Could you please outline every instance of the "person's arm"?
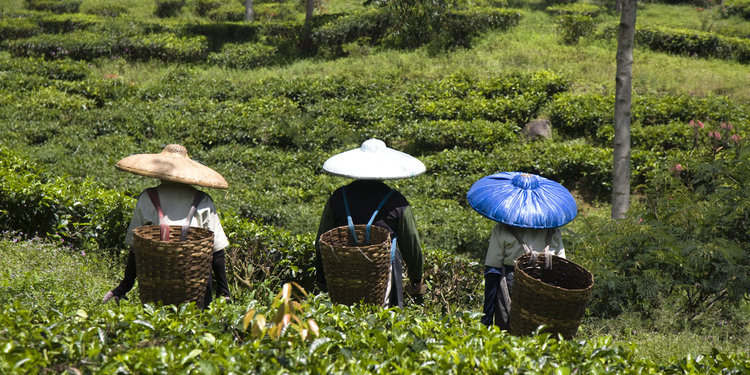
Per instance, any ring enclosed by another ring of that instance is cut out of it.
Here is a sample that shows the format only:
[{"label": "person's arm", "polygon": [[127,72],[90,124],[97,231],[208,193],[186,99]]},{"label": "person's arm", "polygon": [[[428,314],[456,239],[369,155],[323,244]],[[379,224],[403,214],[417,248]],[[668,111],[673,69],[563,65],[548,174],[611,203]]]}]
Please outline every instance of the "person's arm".
[{"label": "person's arm", "polygon": [[559,228],[555,228],[550,243],[550,248],[556,249],[555,254],[563,258],[566,258],[565,250],[561,236],[561,232]]},{"label": "person's arm", "polygon": [[421,282],[423,274],[423,255],[419,236],[413,212],[410,206],[406,206],[402,216],[398,223],[398,232],[397,243],[407,267],[407,272],[411,283],[417,283]]},{"label": "person's arm", "polygon": [[324,207],[319,224],[318,231],[315,240],[315,255],[314,264],[316,271],[315,281],[320,289],[327,292],[327,289],[323,267],[320,245],[320,236],[335,226],[332,210],[330,206],[330,198]]},{"label": "person's arm", "polygon": [[111,292],[114,297],[121,298],[126,298],[126,294],[133,288],[135,282],[136,276],[136,263],[135,254],[132,248],[129,252],[123,279],[118,286],[114,288]]}]

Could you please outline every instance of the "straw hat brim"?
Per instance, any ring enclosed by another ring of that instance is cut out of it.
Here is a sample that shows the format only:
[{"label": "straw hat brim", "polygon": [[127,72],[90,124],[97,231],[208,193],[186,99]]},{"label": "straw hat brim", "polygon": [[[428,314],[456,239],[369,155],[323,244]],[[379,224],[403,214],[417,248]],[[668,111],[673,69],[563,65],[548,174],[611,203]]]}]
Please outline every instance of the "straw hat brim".
[{"label": "straw hat brim", "polygon": [[503,172],[485,177],[474,183],[467,193],[467,199],[472,208],[484,216],[492,220],[516,227],[541,229],[559,227],[573,220],[577,214],[577,205],[573,196],[567,189],[557,182],[538,176],[524,173],[523,176],[531,176],[534,180],[533,187],[520,187],[514,184],[513,179],[522,172]]},{"label": "straw hat brim", "polygon": [[189,158],[185,149],[179,145],[167,145],[161,153],[155,154],[135,154],[124,158],[117,162],[115,167],[119,170],[143,176],[169,181],[220,189],[228,189],[228,184],[221,174],[208,167]]},{"label": "straw hat brim", "polygon": [[363,143],[362,147],[343,152],[333,156],[326,160],[323,166],[324,171],[333,175],[355,179],[372,180],[385,180],[409,178],[417,176],[425,172],[426,168],[421,161],[405,153],[386,147],[382,141],[372,139]]}]

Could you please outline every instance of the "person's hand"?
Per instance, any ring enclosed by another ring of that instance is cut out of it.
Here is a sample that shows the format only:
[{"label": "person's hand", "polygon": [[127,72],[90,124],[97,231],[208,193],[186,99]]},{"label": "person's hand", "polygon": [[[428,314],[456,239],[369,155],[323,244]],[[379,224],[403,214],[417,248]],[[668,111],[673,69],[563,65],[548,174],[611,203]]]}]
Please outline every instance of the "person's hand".
[{"label": "person's hand", "polygon": [[118,306],[119,305],[119,301],[121,297],[117,296],[114,295],[112,291],[110,291],[106,293],[102,300],[102,303],[107,303],[109,300],[114,298],[114,299]]},{"label": "person's hand", "polygon": [[410,295],[414,296],[421,295],[425,294],[427,287],[422,284],[422,280],[417,280],[419,281],[410,281],[406,287],[405,288],[405,292]]}]

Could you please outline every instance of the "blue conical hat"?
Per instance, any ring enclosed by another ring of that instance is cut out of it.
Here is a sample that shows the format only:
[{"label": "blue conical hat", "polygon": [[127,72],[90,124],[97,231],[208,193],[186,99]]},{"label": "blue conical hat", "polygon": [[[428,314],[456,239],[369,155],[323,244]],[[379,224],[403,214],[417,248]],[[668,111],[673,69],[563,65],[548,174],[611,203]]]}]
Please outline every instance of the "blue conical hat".
[{"label": "blue conical hat", "polygon": [[533,174],[517,172],[503,172],[484,177],[473,184],[467,194],[468,201],[472,208],[484,216],[492,220],[513,226],[527,228],[555,228],[567,224],[577,215],[577,205],[571,193],[559,183]]}]

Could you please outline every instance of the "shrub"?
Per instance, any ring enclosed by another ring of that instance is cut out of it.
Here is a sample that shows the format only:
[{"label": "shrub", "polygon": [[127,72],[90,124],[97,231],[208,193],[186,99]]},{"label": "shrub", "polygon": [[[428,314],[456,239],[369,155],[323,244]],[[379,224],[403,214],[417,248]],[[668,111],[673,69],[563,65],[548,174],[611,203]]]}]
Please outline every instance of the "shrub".
[{"label": "shrub", "polygon": [[[474,8],[470,10],[452,11],[447,14],[444,27],[448,32],[450,40],[444,45],[437,45],[440,49],[456,47],[462,47],[466,48],[470,47],[473,39],[482,33],[491,30],[506,30],[517,25],[523,14],[518,11],[489,8]],[[441,42],[438,38],[438,44]]]},{"label": "shrub", "polygon": [[243,21],[245,18],[245,9],[243,5],[236,2],[229,3],[223,4],[220,7],[212,9],[207,12],[206,16],[213,21],[221,22],[226,21]]},{"label": "shrub", "polygon": [[118,3],[96,3],[98,4],[93,4],[85,9],[85,13],[102,17],[118,17],[128,13],[128,8],[126,5]]},{"label": "shrub", "polygon": [[182,10],[182,8],[185,4],[185,0],[156,0],[155,2],[156,6],[154,12],[155,15],[160,18],[164,18],[173,17],[179,14]]},{"label": "shrub", "polygon": [[321,26],[314,29],[312,33],[312,40],[317,47],[322,50],[324,54],[335,57],[345,55],[343,48],[345,44],[354,42],[363,38],[368,38],[371,44],[375,44],[384,36],[389,25],[390,19],[387,13],[380,10],[371,10],[367,11],[351,13],[331,21]]},{"label": "shrub", "polygon": [[49,14],[43,16],[36,20],[36,21],[45,33],[51,34],[66,33],[74,31],[82,31],[87,30],[91,31],[95,28],[100,27],[104,24],[102,20],[94,15],[86,14]]},{"label": "shrub", "polygon": [[234,68],[243,69],[252,69],[257,67],[269,65],[273,63],[275,54],[278,51],[276,47],[266,45],[262,43],[247,43],[243,44],[225,44],[222,48],[220,52],[208,54],[208,63]]},{"label": "shrub", "polygon": [[421,153],[453,148],[471,149],[488,151],[497,146],[519,140],[517,134],[521,129],[514,124],[500,123],[484,120],[463,121],[451,120],[438,120],[434,121],[421,121],[406,125],[401,135],[404,140],[412,144],[409,148]]},{"label": "shrub", "polygon": [[635,42],[644,45],[653,50],[677,54],[704,57],[710,57],[735,60],[741,63],[750,63],[750,41],[740,38],[722,36],[714,33],[688,30],[679,30],[660,27],[645,27],[636,29]]},{"label": "shrub", "polygon": [[746,19],[746,20],[750,20],[750,0],[726,0],[724,5],[728,14],[737,14]]},{"label": "shrub", "polygon": [[8,72],[19,72],[25,74],[38,76],[53,80],[70,80],[72,81],[84,79],[88,74],[89,69],[86,63],[69,60],[58,60],[48,61],[36,58],[29,58],[27,59],[10,59],[0,61],[0,70]]},{"label": "shrub", "polygon": [[602,8],[598,5],[593,4],[589,3],[576,2],[567,4],[547,6],[546,11],[554,15],[583,15],[592,17],[596,17],[602,12]]},{"label": "shrub", "polygon": [[26,18],[5,17],[5,18],[0,19],[0,40],[4,40],[25,38],[33,36],[42,32],[41,27],[33,20]]},{"label": "shrub", "polygon": [[181,37],[171,33],[156,33],[152,34],[137,35],[127,39],[119,46],[122,52],[134,58],[147,60],[150,59],[158,59],[164,61],[194,62],[205,61],[208,53],[207,39],[203,36],[185,37]]},{"label": "shrub", "polygon": [[590,34],[596,27],[596,22],[592,16],[584,14],[562,14],[557,20],[557,30],[560,32],[563,43],[568,44],[577,44],[580,39]]},{"label": "shrub", "polygon": [[77,13],[83,0],[23,0],[27,9],[46,12],[50,12],[59,14],[64,13]]},{"label": "shrub", "polygon": [[300,14],[299,3],[293,2],[283,2],[279,3],[275,2],[263,3],[254,3],[255,19],[268,21],[275,20],[284,20],[289,21],[298,19]]},{"label": "shrub", "polygon": [[221,6],[223,2],[222,0],[195,0],[194,5],[196,14],[200,16],[207,16],[208,12]]},{"label": "shrub", "polygon": [[3,42],[4,48],[8,49],[10,53],[16,56],[38,56],[50,59],[66,58],[70,58],[78,60],[88,60],[103,56],[109,56],[113,55],[114,49],[114,42],[109,35],[87,31],[75,31],[65,34],[42,34],[28,38],[6,41]]}]

